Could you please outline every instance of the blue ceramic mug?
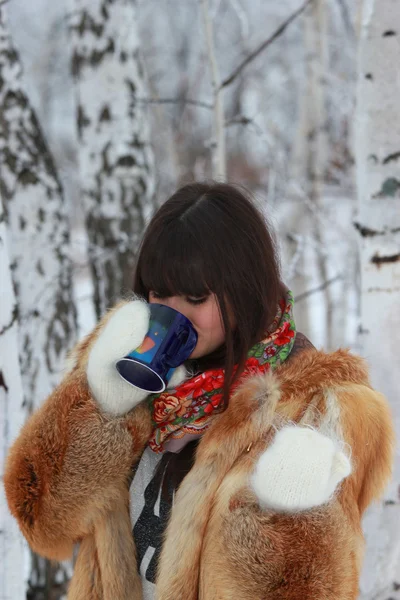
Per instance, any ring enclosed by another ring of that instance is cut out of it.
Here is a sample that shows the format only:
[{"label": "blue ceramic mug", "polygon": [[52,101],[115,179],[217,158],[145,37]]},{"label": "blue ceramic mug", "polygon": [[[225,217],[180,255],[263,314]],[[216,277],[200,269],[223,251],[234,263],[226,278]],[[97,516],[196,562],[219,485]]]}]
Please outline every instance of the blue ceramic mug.
[{"label": "blue ceramic mug", "polygon": [[192,324],[183,314],[167,306],[153,303],[149,305],[150,311],[150,320],[148,332],[140,347],[136,348],[129,354],[116,362],[116,368],[120,375],[129,383],[150,393],[159,393],[163,392],[175,368],[184,363],[193,351],[197,343],[197,333]]}]

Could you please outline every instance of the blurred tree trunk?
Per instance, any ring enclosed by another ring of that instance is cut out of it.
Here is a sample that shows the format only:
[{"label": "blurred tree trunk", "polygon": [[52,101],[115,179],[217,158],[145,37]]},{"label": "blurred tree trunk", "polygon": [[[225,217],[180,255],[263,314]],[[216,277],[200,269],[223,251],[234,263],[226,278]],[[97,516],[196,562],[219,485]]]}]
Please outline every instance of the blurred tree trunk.
[{"label": "blurred tree trunk", "polygon": [[308,150],[306,157],[307,162],[306,166],[310,181],[310,196],[317,205],[322,201],[327,157],[327,119],[325,101],[325,93],[328,65],[327,10],[326,3],[322,0],[314,0],[306,11],[305,24],[306,64],[308,89],[306,94],[307,130],[307,144]]},{"label": "blurred tree trunk", "polygon": [[[285,227],[285,235],[283,239],[283,253],[286,258],[284,263],[289,265],[286,275],[288,283],[292,288],[296,297],[312,287],[314,280],[313,274],[310,268],[310,250],[308,240],[311,234],[309,225],[308,210],[304,205],[303,194],[307,193],[308,183],[307,161],[308,149],[309,112],[307,108],[308,102],[308,90],[309,86],[306,75],[300,79],[300,92],[298,98],[298,109],[296,129],[291,155],[290,175],[294,185],[289,194],[285,215],[281,227]],[[295,303],[295,312],[296,324],[299,330],[312,339],[313,338],[311,313],[308,299]],[[304,36],[306,39],[306,30],[304,25]],[[282,203],[281,212],[283,212],[284,203]],[[308,40],[304,39],[305,48]],[[307,67],[305,72],[308,76]]]},{"label": "blurred tree trunk", "polygon": [[[0,191],[4,212],[4,219],[9,231],[8,245],[10,265],[16,302],[19,329],[18,344],[24,399],[22,407],[27,415],[41,403],[59,381],[67,352],[75,341],[76,331],[75,310],[72,289],[72,265],[69,255],[69,227],[61,188],[52,159],[34,112],[23,89],[21,67],[18,54],[14,48],[8,32],[5,11],[7,5],[4,1],[0,6]],[[47,561],[34,556],[33,564],[40,564],[40,569],[31,571],[30,586],[46,590],[54,584],[46,575],[49,570]]]},{"label": "blurred tree trunk", "polygon": [[[24,421],[26,412],[23,406],[23,393],[20,366],[18,358],[18,310],[13,290],[7,238],[7,230],[2,203],[0,197],[0,276],[1,292],[0,315],[0,476],[3,481],[6,451],[17,434]],[[20,532],[16,520],[9,514],[2,483],[0,491],[0,600],[21,600],[26,597],[27,584],[23,568],[27,561],[27,547]]]},{"label": "blurred tree trunk", "polygon": [[[327,135],[325,101],[325,81],[328,58],[327,45],[326,4],[324,0],[313,0],[304,13],[304,37],[305,73],[299,103],[298,120],[292,155],[292,175],[296,187],[302,189],[301,193],[293,193],[292,209],[293,213],[290,219],[295,225],[295,230],[302,233],[295,236],[298,243],[293,257],[297,261],[296,276],[294,283],[295,295],[301,295],[310,289],[316,288],[328,280],[327,257],[325,250],[323,230],[323,204],[324,184],[327,153]],[[311,299],[307,298],[296,304],[296,320],[300,329],[312,338],[315,321]],[[323,337],[317,341],[327,347],[331,346],[332,316],[332,308],[330,302],[330,292],[329,287],[318,293],[323,296],[325,320]]]},{"label": "blurred tree trunk", "polygon": [[[329,65],[328,51],[327,4],[326,0],[313,0],[305,16],[306,63],[308,88],[306,96],[306,104],[308,128],[307,137],[307,154],[308,194],[313,234],[316,242],[316,250],[315,262],[317,277],[321,285],[329,280],[328,258],[324,228],[324,196],[325,174],[327,164],[328,148],[326,101],[326,81]],[[325,307],[325,345],[327,349],[331,349],[333,345],[333,304],[331,290],[329,285],[322,291]]]},{"label": "blurred tree trunk", "polygon": [[204,30],[206,41],[206,46],[211,78],[211,85],[213,93],[213,128],[212,151],[212,175],[214,179],[226,180],[227,161],[226,152],[225,129],[224,94],[224,90],[221,86],[219,71],[214,42],[214,31],[210,9],[208,0],[200,0],[204,24]]},{"label": "blurred tree trunk", "polygon": [[[363,353],[370,363],[373,384],[389,398],[393,410],[398,436],[400,432],[399,380],[400,366],[399,344],[400,340],[400,133],[399,109],[400,83],[398,68],[400,64],[400,3],[392,0],[364,0],[359,55],[356,123],[355,127],[359,212],[356,226],[359,236],[361,255],[361,319],[360,336]],[[361,583],[361,597],[365,600],[382,600],[399,598],[400,566],[400,519],[399,502],[400,466],[397,458],[393,480],[387,491],[385,501],[369,513],[365,522],[368,546]]]},{"label": "blurred tree trunk", "polygon": [[98,318],[123,292],[131,289],[136,252],[146,221],[152,212],[154,185],[153,158],[144,106],[139,100],[145,96],[143,71],[139,56],[139,41],[136,22],[136,0],[74,0],[75,9],[72,26],[73,52],[71,69],[76,82],[79,149],[83,200],[88,238],[88,256],[93,279],[95,309]]}]

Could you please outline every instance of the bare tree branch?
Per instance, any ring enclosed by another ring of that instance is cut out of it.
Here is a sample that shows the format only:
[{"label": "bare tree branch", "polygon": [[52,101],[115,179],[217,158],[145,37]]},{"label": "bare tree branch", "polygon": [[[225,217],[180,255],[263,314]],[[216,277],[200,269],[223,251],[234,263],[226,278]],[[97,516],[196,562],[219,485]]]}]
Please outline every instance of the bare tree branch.
[{"label": "bare tree branch", "polygon": [[302,300],[320,291],[322,291],[328,287],[333,283],[342,279],[343,279],[343,275],[339,274],[334,277],[322,283],[321,285],[311,289],[303,293],[296,296],[295,298],[295,302],[297,303]]},{"label": "bare tree branch", "polygon": [[245,126],[250,124],[254,124],[254,121],[250,118],[243,115],[239,115],[225,122],[225,127],[229,127],[233,125],[243,125]]},{"label": "bare tree branch", "polygon": [[286,271],[286,280],[291,281],[297,273],[298,264],[304,252],[306,244],[306,238],[304,235],[296,234],[287,234],[287,238],[288,240],[296,243],[296,249],[293,255],[288,267]]},{"label": "bare tree branch", "polygon": [[230,76],[225,79],[221,84],[221,88],[224,88],[232,84],[245,67],[249,64],[270,45],[279,37],[281,36],[286,29],[298,16],[302,14],[307,7],[313,0],[306,0],[306,2],[285,21],[281,24],[275,32],[257,48],[239,64]]}]

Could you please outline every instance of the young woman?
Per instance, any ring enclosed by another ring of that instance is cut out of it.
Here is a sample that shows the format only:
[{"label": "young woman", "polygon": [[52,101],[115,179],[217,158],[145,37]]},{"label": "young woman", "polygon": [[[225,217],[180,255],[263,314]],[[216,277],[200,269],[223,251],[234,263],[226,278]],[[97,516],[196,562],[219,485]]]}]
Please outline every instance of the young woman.
[{"label": "young woman", "polygon": [[[381,494],[392,470],[393,430],[386,400],[371,388],[364,362],[343,349],[329,354],[317,350],[294,328],[292,295],[281,283],[274,241],[263,219],[243,190],[226,184],[195,183],[179,189],[157,212],[144,235],[133,285],[134,299],[121,301],[75,349],[70,370],[55,391],[25,425],[9,453],[5,481],[8,504],[33,550],[50,558],[62,559],[71,555],[74,544],[81,543],[68,597],[73,600],[232,600],[307,600],[356,600],[363,549],[361,518],[366,506]],[[122,380],[116,372],[114,362],[141,344],[148,330],[150,302],[168,304],[189,318],[198,332],[198,343],[188,362],[177,369],[167,391],[151,398]]]}]

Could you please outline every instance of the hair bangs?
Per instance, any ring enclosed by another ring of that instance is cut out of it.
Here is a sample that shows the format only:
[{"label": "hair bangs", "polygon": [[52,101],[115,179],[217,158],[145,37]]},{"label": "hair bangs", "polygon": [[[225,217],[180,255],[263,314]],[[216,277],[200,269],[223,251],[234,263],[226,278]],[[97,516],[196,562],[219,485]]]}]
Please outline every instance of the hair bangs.
[{"label": "hair bangs", "polygon": [[207,270],[204,250],[192,236],[174,227],[167,227],[161,233],[157,240],[149,238],[142,250],[146,259],[141,261],[140,277],[143,287],[148,291],[154,291],[162,297],[181,295],[200,297],[208,294],[215,287],[206,275],[210,275],[210,269]]}]

